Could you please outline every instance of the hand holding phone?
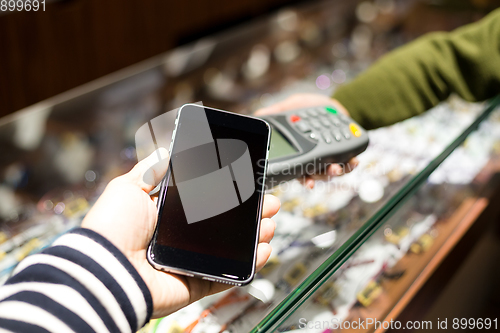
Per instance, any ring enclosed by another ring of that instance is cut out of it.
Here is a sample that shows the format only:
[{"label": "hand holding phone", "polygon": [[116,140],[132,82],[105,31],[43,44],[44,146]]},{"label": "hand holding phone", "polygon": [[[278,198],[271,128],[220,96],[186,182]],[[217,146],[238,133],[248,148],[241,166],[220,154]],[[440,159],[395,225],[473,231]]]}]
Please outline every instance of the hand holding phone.
[{"label": "hand holding phone", "polygon": [[[146,251],[153,234],[157,220],[157,206],[148,194],[161,180],[167,169],[167,163],[161,163],[168,158],[167,150],[160,149],[141,161],[128,173],[112,180],[82,222],[82,227],[94,230],[108,239],[125,255],[139,273],[146,284],[153,298],[153,318],[163,317],[205,296],[229,289],[230,285],[214,283],[210,281],[170,274],[156,270],[148,262],[146,258]],[[271,253],[271,247],[268,243],[273,237],[275,225],[271,218],[279,209],[279,199],[267,194],[264,199],[259,242],[256,262],[257,270],[263,267]],[[153,182],[145,181],[145,174],[155,175]]]}]

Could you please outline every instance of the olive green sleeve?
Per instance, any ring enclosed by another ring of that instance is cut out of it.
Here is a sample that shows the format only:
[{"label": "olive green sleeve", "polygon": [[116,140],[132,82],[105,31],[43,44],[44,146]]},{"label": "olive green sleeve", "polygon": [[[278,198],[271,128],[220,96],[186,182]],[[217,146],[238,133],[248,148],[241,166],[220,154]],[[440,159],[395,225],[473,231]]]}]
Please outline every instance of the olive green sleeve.
[{"label": "olive green sleeve", "polygon": [[342,86],[335,92],[333,97],[339,100],[361,125],[369,129],[388,125],[422,113],[448,97],[451,93],[455,93],[467,101],[481,101],[492,97],[500,93],[500,10],[499,8],[478,22],[467,25],[449,33],[431,33],[420,38],[387,54],[367,70],[359,75],[352,81]]}]

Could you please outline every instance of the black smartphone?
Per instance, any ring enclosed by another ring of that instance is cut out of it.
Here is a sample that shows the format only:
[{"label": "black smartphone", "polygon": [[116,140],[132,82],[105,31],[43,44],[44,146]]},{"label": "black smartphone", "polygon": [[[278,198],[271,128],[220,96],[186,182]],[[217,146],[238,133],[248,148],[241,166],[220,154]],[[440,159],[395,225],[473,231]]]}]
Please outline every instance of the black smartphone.
[{"label": "black smartphone", "polygon": [[148,249],[148,259],[152,266],[160,270],[235,285],[244,285],[251,281],[255,273],[255,265],[264,192],[266,171],[271,129],[265,120],[192,104],[186,104],[179,109],[170,149],[170,159],[168,171],[161,184],[158,201],[158,221],[153,238]]}]

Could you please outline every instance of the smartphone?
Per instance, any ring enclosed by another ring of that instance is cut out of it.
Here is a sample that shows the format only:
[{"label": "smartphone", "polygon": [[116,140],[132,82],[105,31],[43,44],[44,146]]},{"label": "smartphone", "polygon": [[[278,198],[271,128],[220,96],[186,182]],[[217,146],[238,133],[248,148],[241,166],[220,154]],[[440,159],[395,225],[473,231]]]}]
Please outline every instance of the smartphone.
[{"label": "smartphone", "polygon": [[194,104],[186,104],[179,109],[175,122],[175,126],[170,147],[170,165],[160,187],[158,202],[158,223],[147,253],[148,259],[152,266],[160,270],[240,286],[251,282],[255,273],[255,265],[265,185],[265,180],[270,141],[271,127],[265,120],[219,110]]}]

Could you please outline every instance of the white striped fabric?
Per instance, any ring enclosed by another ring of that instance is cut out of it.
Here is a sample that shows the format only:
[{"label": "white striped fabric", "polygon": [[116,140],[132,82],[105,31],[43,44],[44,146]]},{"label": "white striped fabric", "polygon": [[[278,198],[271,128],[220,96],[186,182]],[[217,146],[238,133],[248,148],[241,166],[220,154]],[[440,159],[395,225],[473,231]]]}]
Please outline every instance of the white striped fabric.
[{"label": "white striped fabric", "polygon": [[14,301],[6,301],[0,303],[0,318],[16,320],[39,326],[53,333],[73,333],[75,332],[61,320],[50,313],[36,306],[24,302]]},{"label": "white striped fabric", "polygon": [[84,268],[68,260],[45,254],[35,254],[24,259],[15,269],[14,274],[17,274],[31,265],[40,264],[50,265],[63,271],[78,281],[94,294],[94,295],[106,309],[122,333],[131,333],[130,326],[115,297],[97,277]]},{"label": "white striped fabric", "polygon": [[[117,282],[122,288],[131,302],[134,308],[138,323],[140,325],[145,322],[147,313],[146,305],[146,301],[142,292],[132,277],[121,263],[108,251],[101,245],[89,238],[78,234],[69,234],[64,237],[62,237],[54,242],[54,246],[61,245],[69,247],[79,251],[85,254],[91,258],[106,270]],[[137,331],[140,327],[136,327]]]},{"label": "white striped fabric", "polygon": [[76,314],[83,320],[89,324],[95,332],[109,333],[109,331],[97,313],[85,299],[85,298],[69,286],[59,284],[35,282],[24,282],[15,284],[3,286],[0,290],[0,300],[23,291],[31,291],[43,294]]},{"label": "white striped fabric", "polygon": [[149,289],[139,273],[125,255],[103,236],[89,229],[77,228],[62,236],[50,247],[21,261],[11,276],[0,289],[0,333],[31,333],[41,331],[71,333],[75,330],[79,333],[132,333],[139,329],[149,320],[153,310],[152,298]]}]

